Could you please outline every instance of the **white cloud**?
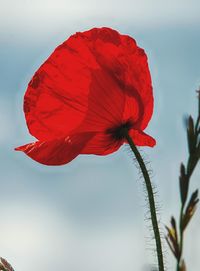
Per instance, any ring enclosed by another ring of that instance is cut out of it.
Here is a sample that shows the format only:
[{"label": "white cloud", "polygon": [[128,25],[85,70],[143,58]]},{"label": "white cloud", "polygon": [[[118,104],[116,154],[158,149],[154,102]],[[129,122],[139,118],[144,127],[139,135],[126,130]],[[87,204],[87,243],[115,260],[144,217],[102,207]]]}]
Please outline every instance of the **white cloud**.
[{"label": "white cloud", "polygon": [[15,270],[25,271],[28,270],[33,271],[37,268],[39,270],[71,270],[76,271],[81,270],[94,271],[92,270],[103,271],[119,271],[124,269],[128,270],[142,270],[143,267],[147,260],[143,261],[144,249],[144,233],[142,229],[134,229],[133,225],[126,225],[107,227],[103,227],[99,224],[96,228],[92,227],[73,224],[68,215],[62,216],[49,206],[45,206],[44,202],[27,202],[26,207],[22,202],[14,203],[11,201],[10,203],[0,207],[1,218],[0,245],[1,256],[5,257],[13,266]]},{"label": "white cloud", "polygon": [[36,265],[40,266],[40,270],[55,270],[49,266],[53,263],[55,267],[59,261],[58,257],[67,258],[68,252],[68,244],[70,241],[69,231],[67,221],[63,221],[61,217],[55,213],[55,209],[51,211],[44,203],[40,205],[35,202],[27,202],[26,207],[22,202],[14,203],[11,201],[9,205],[8,203],[0,208],[1,216],[0,246],[1,256],[11,262],[15,270],[35,270]]}]

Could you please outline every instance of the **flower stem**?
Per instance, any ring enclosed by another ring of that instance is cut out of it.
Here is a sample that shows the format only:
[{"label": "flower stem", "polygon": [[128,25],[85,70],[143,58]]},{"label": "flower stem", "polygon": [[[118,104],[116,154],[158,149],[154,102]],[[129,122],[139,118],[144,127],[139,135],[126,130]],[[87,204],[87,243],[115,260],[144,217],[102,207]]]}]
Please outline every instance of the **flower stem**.
[{"label": "flower stem", "polygon": [[158,224],[156,210],[154,196],[153,190],[151,182],[147,169],[140,153],[134,143],[132,139],[129,135],[127,130],[125,130],[124,133],[125,137],[127,140],[135,156],[140,167],[144,178],[147,191],[150,209],[151,219],[154,233],[156,244],[157,255],[159,271],[164,271],[164,267],[163,256],[161,240]]}]

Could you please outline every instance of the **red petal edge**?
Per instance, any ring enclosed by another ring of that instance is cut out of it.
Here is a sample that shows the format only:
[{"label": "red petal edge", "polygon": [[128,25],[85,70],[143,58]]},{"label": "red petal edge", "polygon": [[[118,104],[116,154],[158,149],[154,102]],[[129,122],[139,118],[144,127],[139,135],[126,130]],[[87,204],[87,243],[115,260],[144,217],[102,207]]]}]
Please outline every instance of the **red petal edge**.
[{"label": "red petal edge", "polygon": [[145,146],[154,147],[156,144],[156,140],[152,137],[148,135],[142,131],[131,129],[129,132],[129,134],[131,137],[135,145],[140,146]]},{"label": "red petal edge", "polygon": [[48,141],[38,141],[15,148],[16,151],[21,151],[23,152],[31,158],[36,161],[42,164],[52,166],[59,165],[63,165],[72,161],[75,157],[79,155],[81,151],[87,143],[94,135],[94,133],[82,133],[80,134],[72,135],[62,138],[52,140]]}]

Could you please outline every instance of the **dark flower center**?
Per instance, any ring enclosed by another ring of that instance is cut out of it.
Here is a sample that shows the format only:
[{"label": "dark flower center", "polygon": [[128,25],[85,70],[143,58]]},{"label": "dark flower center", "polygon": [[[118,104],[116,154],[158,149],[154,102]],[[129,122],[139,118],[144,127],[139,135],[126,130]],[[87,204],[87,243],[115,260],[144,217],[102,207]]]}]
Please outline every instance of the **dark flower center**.
[{"label": "dark flower center", "polygon": [[125,132],[129,131],[133,126],[133,122],[131,120],[127,120],[129,121],[124,122],[117,126],[110,128],[109,127],[106,131],[107,134],[111,135],[112,138],[116,140],[121,140],[125,138]]}]

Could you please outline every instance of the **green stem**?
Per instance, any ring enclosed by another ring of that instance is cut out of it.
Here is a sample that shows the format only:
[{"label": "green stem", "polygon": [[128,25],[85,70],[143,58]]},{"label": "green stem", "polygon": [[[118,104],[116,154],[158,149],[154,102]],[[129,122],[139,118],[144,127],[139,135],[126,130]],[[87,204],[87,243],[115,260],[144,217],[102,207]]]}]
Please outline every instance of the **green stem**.
[{"label": "green stem", "polygon": [[176,270],[179,271],[180,271],[180,262],[182,257],[183,245],[183,229],[182,224],[183,226],[182,222],[183,224],[183,214],[184,206],[182,203],[180,214],[179,228],[180,232],[180,236],[179,251],[179,256],[177,260],[177,265]]},{"label": "green stem", "polygon": [[156,210],[155,204],[154,195],[151,182],[147,169],[143,160],[139,152],[132,139],[129,135],[127,130],[125,130],[124,133],[125,137],[127,140],[134,154],[141,169],[145,182],[148,195],[149,204],[150,208],[151,219],[153,227],[154,234],[156,243],[157,256],[158,262],[159,271],[164,271],[163,253],[162,250],[161,239],[158,224]]}]

